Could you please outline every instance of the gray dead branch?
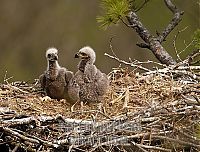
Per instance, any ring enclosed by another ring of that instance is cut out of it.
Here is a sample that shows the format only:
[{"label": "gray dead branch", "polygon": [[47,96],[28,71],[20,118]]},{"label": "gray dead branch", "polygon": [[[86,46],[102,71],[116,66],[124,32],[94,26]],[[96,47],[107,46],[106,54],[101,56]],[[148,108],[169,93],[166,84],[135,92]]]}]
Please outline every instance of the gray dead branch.
[{"label": "gray dead branch", "polygon": [[171,20],[164,30],[157,36],[152,35],[147,28],[143,25],[138,16],[134,10],[129,12],[128,16],[127,14],[127,19],[130,25],[128,26],[132,28],[136,31],[136,32],[141,38],[144,42],[145,43],[141,43],[137,44],[138,46],[142,48],[146,48],[152,51],[152,52],[159,61],[163,64],[169,65],[173,65],[177,63],[162,45],[161,43],[163,42],[170,33],[178,24],[181,20],[181,16],[182,16],[184,12],[179,10],[171,1],[172,0],[164,0],[165,3],[167,8],[173,13],[173,16]]}]

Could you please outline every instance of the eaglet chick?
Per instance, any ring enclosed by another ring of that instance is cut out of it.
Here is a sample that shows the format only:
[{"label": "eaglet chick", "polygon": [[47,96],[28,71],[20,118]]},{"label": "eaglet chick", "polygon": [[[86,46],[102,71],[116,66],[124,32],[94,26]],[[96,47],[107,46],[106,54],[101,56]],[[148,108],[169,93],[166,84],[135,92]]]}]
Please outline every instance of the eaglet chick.
[{"label": "eaglet chick", "polygon": [[94,51],[91,47],[87,46],[79,50],[79,51],[75,56],[75,58],[81,58],[81,60],[78,65],[78,70],[75,74],[73,78],[70,80],[68,92],[71,99],[79,101],[86,103],[97,102],[101,101],[102,97],[106,92],[108,88],[109,84],[109,80],[106,74],[101,72],[94,64],[94,63],[96,59],[96,55]]},{"label": "eaglet chick", "polygon": [[49,48],[46,52],[47,65],[47,69],[39,78],[40,83],[42,88],[44,89],[46,93],[50,98],[59,100],[61,99],[65,99],[69,102],[70,102],[68,94],[68,85],[70,80],[73,76],[73,72],[69,71],[65,68],[64,67],[60,67],[58,63],[58,50],[55,48]]}]

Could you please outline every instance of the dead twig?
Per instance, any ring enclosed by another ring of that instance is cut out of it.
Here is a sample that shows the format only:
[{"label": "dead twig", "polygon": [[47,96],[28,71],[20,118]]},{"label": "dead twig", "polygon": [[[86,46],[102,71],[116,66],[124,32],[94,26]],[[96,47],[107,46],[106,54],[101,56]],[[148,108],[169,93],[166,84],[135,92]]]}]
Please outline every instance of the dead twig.
[{"label": "dead twig", "polygon": [[136,65],[132,63],[127,62],[116,57],[110,55],[106,53],[104,53],[104,55],[110,57],[112,59],[114,59],[121,63],[126,64],[124,65],[128,65],[132,67],[138,68],[145,71],[152,71],[148,69],[144,67],[143,67],[140,65]]},{"label": "dead twig", "polygon": [[169,138],[171,137],[161,136],[152,136],[152,138],[156,138],[170,141],[171,142],[178,143],[182,145],[190,146],[198,148],[200,148],[200,145],[199,145],[192,143],[177,139]]},{"label": "dead twig", "polygon": [[162,64],[171,65],[176,64],[176,62],[164,48],[161,44],[166,38],[169,34],[178,24],[181,20],[181,15],[183,15],[183,11],[179,11],[176,7],[171,1],[172,0],[165,0],[165,3],[166,5],[174,15],[172,19],[165,29],[163,31],[158,37],[154,37],[142,23],[139,19],[135,11],[130,11],[127,17],[127,19],[131,26],[139,35],[144,41],[145,43],[139,44],[137,45],[143,48],[147,48],[150,49],[155,56]]},{"label": "dead twig", "polygon": [[[172,150],[169,149],[166,149],[161,147],[157,147],[157,146],[148,146],[148,145],[138,144],[132,141],[131,142],[134,146],[136,146],[141,149],[142,148],[143,151],[148,152],[145,149],[149,149],[149,150],[158,150],[158,151],[171,152]],[[144,149],[144,148],[146,148]]]}]

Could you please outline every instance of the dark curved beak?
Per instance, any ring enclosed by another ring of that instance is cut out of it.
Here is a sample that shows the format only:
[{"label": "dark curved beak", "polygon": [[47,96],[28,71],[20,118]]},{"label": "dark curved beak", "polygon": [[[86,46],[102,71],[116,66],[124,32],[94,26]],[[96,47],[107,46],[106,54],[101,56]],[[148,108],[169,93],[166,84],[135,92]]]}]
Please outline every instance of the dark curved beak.
[{"label": "dark curved beak", "polygon": [[58,56],[56,56],[58,55],[54,56],[54,60],[58,60]]},{"label": "dark curved beak", "polygon": [[79,53],[76,53],[74,57],[77,58],[79,58]]},{"label": "dark curved beak", "polygon": [[49,61],[53,61],[58,60],[58,55],[50,54],[48,54],[48,57]]}]

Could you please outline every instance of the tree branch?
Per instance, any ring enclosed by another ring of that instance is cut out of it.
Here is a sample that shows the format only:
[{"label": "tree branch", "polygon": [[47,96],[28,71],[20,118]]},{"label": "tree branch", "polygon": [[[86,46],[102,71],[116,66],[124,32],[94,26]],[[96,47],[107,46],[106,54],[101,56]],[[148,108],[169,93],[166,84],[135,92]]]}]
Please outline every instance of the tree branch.
[{"label": "tree branch", "polygon": [[181,15],[185,14],[183,13],[185,12],[181,11],[178,9],[177,8],[171,1],[172,0],[164,0],[165,3],[168,8],[174,15],[172,19],[165,29],[163,31],[161,35],[160,34],[158,38],[160,42],[163,42],[169,34],[178,24],[182,19],[181,20]]},{"label": "tree branch", "polygon": [[149,48],[160,62],[167,65],[171,65],[176,63],[175,59],[174,61],[173,59],[163,47],[158,39],[152,36],[150,33],[143,25],[139,20],[139,19],[136,13],[132,11],[131,11],[127,17],[128,20],[131,25],[133,25],[132,27],[139,35],[149,46]]},{"label": "tree branch", "polygon": [[164,136],[160,136],[156,135],[157,136],[152,136],[152,138],[154,138],[166,140],[176,143],[178,143],[182,145],[185,145],[195,147],[200,148],[200,145],[193,143],[185,141],[179,139],[175,139],[168,137]]},{"label": "tree branch", "polygon": [[149,45],[145,43],[137,43],[136,45],[142,48],[146,48],[150,49]]},{"label": "tree branch", "polygon": [[146,69],[148,68],[143,67],[140,65],[135,65],[134,63],[130,63],[122,60],[117,57],[112,56],[106,53],[104,53],[104,55],[110,57],[112,59],[114,59],[121,63],[124,63],[126,65],[130,65],[131,67],[135,67],[140,69],[146,71],[150,72],[152,70]]},{"label": "tree branch", "polygon": [[134,29],[143,40],[145,45],[138,45],[139,47],[146,48],[150,49],[152,52],[160,62],[167,65],[171,65],[176,64],[176,62],[172,57],[164,48],[161,44],[166,38],[169,34],[178,24],[181,20],[181,15],[183,15],[183,11],[179,11],[176,7],[171,1],[172,0],[164,0],[166,5],[174,15],[174,16],[171,21],[163,31],[158,37],[154,37],[142,23],[139,19],[135,11],[130,11],[130,12],[127,17],[127,19],[130,25],[130,27]]},{"label": "tree branch", "polygon": [[162,151],[167,152],[171,152],[171,150],[170,149],[166,149],[161,147],[151,146],[140,144],[138,144],[133,141],[130,142],[135,146],[142,148],[154,150]]},{"label": "tree branch", "polygon": [[150,36],[151,38],[152,36],[150,33],[143,25],[140,21],[136,13],[132,11],[131,11],[127,17],[128,20],[131,26],[129,27],[132,27],[139,35],[146,43],[149,43]]}]

